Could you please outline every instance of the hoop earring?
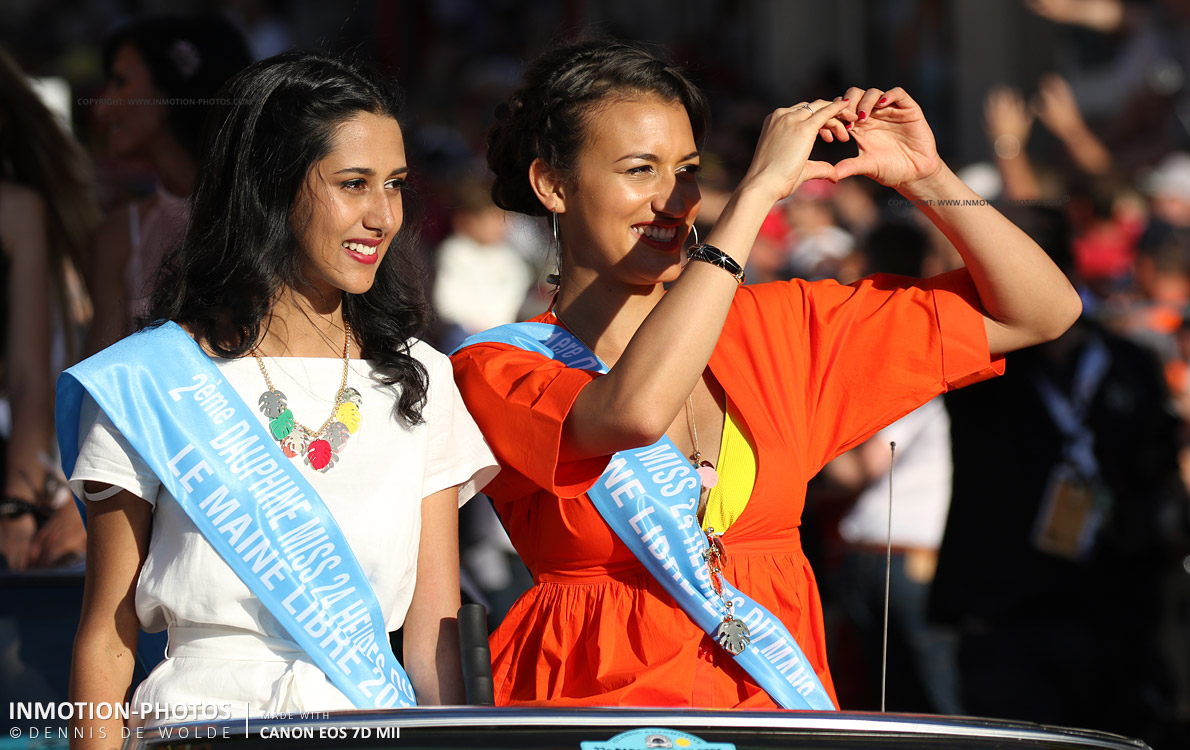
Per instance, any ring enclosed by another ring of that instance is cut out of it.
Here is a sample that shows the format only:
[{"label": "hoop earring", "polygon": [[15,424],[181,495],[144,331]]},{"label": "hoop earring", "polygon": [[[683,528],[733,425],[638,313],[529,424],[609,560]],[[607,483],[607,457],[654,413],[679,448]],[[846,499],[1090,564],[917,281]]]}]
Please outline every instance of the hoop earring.
[{"label": "hoop earring", "polygon": [[553,242],[555,253],[555,272],[546,275],[546,282],[556,287],[560,286],[561,277],[560,244],[560,237],[558,216],[556,212],[551,211],[551,218],[553,238]]},{"label": "hoop earring", "polygon": [[680,261],[680,265],[684,268],[689,261],[690,260],[689,255],[690,250],[699,245],[699,238],[697,230],[694,224],[690,224],[690,231],[693,235],[694,240],[694,244],[683,248],[684,251],[683,256]]}]

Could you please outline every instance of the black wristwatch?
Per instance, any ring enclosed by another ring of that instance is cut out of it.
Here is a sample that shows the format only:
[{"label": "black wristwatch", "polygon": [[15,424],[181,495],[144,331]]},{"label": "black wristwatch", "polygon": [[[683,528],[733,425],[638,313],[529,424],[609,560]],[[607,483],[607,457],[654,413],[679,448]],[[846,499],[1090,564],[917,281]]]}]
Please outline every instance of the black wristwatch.
[{"label": "black wristwatch", "polygon": [[0,519],[11,519],[34,513],[35,509],[34,505],[24,500],[13,497],[5,497],[0,503]]},{"label": "black wristwatch", "polygon": [[737,283],[742,284],[745,279],[744,269],[732,258],[718,248],[708,244],[702,243],[691,247],[687,252],[688,258],[708,263],[724,269],[736,279]]}]

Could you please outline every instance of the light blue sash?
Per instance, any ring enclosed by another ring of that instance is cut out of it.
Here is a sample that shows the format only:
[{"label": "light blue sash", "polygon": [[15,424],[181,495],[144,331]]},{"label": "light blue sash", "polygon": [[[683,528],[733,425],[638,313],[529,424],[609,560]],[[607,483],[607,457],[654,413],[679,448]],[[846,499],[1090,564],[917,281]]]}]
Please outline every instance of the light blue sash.
[{"label": "light blue sash", "polygon": [[[615,453],[600,478],[587,494],[605,521],[698,626],[714,636],[724,618],[724,608],[711,583],[710,573],[704,554],[709,545],[696,517],[701,485],[695,470],[667,436],[653,445]],[[747,624],[752,642],[734,658],[779,705],[792,709],[835,710],[834,705],[793,636],[777,618],[725,580],[724,596],[732,601],[733,616]],[[536,352],[571,367],[607,373],[607,367],[578,339],[561,327],[540,323],[521,323],[497,327],[466,339],[459,349],[479,343],[501,343]]]},{"label": "light blue sash", "polygon": [[214,548],[296,642],[358,709],[416,706],[413,688],[389,645],[383,614],[371,585],[322,499],[283,453],[254,413],[225,381],[211,360],[179,325],[168,323],[136,333],[64,372],[58,382],[56,426],[65,474],[70,477],[78,457],[80,409],[85,389],[154,472]]}]

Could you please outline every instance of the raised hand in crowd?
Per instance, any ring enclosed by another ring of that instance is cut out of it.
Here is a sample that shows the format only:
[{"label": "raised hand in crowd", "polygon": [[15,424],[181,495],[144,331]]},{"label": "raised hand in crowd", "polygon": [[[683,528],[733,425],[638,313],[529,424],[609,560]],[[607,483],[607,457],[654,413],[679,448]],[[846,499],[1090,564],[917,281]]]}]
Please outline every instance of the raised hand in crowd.
[{"label": "raised hand in crowd", "polygon": [[1032,102],[1032,106],[1042,124],[1062,142],[1078,167],[1088,174],[1097,175],[1109,172],[1112,166],[1111,154],[1091,130],[1084,119],[1072,89],[1066,80],[1056,73],[1045,74],[1039,81],[1037,93]]},{"label": "raised hand in crowd", "polygon": [[1026,148],[1035,117],[1020,90],[1007,86],[996,86],[986,96],[984,109],[985,127],[1003,183],[1003,197],[1014,200],[1037,199],[1040,195],[1040,187],[1028,158]]}]

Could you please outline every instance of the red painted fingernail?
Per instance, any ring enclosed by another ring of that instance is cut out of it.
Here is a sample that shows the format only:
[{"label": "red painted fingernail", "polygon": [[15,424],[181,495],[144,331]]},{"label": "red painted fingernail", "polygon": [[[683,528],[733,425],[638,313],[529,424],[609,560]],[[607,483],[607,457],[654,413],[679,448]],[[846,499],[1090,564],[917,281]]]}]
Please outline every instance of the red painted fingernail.
[{"label": "red painted fingernail", "polygon": [[849,98],[843,98],[842,101],[844,102],[848,102],[849,100]]},{"label": "red painted fingernail", "polygon": [[887,102],[887,97],[883,97],[879,100],[878,104],[883,104]]},{"label": "red painted fingernail", "polygon": [[845,128],[847,129],[851,129],[853,125],[853,123],[849,121],[845,124]]},{"label": "red painted fingernail", "polygon": [[867,115],[865,111],[860,111],[858,114],[858,119],[861,120],[865,119]]}]

